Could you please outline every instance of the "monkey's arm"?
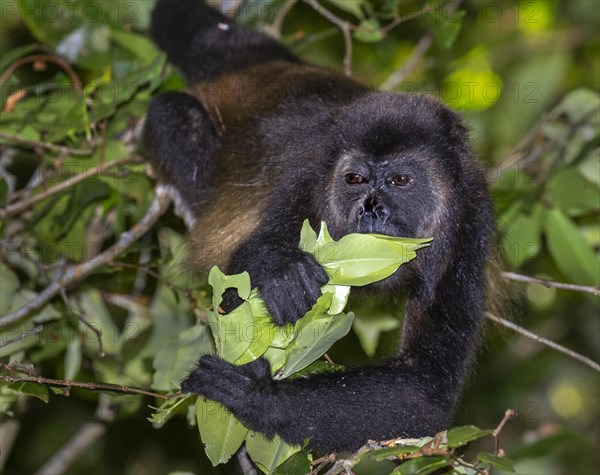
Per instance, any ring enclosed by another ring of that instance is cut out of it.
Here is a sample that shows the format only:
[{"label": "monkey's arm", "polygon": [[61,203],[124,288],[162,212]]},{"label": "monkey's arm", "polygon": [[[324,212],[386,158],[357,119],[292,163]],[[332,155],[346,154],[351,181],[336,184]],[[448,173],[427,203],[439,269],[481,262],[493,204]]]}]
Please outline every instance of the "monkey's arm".
[{"label": "monkey's arm", "polygon": [[[227,272],[231,274],[247,271],[250,275],[252,285],[258,288],[274,322],[279,325],[294,323],[311,309],[321,294],[321,287],[327,283],[328,276],[312,255],[300,250],[298,244],[303,219],[310,216],[309,205],[310,196],[306,192],[309,188],[297,183],[289,187],[280,186],[275,189],[275,195],[268,206],[269,210],[265,215],[256,232],[234,252]],[[237,302],[232,297],[232,293],[228,292],[225,296],[224,308],[229,311]],[[288,193],[287,199],[281,194],[282,189]]]},{"label": "monkey's arm", "polygon": [[173,184],[182,195],[188,205],[193,209],[202,203],[211,188],[210,174],[214,171],[211,159],[214,150],[222,144],[206,110],[198,100],[189,94],[177,92],[166,92],[155,97],[151,102],[146,119],[143,142],[146,155],[160,176],[168,183]]},{"label": "monkey's arm", "polygon": [[432,434],[449,423],[452,413],[452,402],[448,400],[444,380],[435,372],[420,372],[398,363],[327,375],[320,375],[292,380],[275,381],[271,379],[268,363],[263,358],[245,366],[234,366],[215,356],[205,356],[200,360],[198,368],[182,386],[182,390],[198,392],[227,406],[245,426],[271,437],[277,434],[290,443],[302,444],[306,438],[311,438],[310,446],[323,453],[359,448],[369,439],[383,440],[395,437]]},{"label": "monkey's arm", "polygon": [[269,435],[278,434],[286,441],[299,444],[311,436],[311,446],[322,452],[358,449],[370,439],[383,440],[401,436],[416,437],[431,435],[447,427],[450,422],[478,341],[480,323],[483,312],[482,289],[482,276],[469,256],[465,256],[444,276],[433,301],[415,290],[407,303],[401,352],[397,358],[384,365],[289,380],[272,380],[267,361],[259,360],[244,366],[236,366],[214,356],[205,356],[183,384],[182,389],[200,394],[224,404],[249,428]]}]

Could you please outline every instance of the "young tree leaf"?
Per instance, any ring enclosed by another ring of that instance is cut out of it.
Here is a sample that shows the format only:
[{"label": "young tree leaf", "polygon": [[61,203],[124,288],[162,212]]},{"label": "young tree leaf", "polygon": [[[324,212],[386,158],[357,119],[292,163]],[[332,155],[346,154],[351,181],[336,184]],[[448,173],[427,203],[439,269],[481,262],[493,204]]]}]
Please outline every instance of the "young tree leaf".
[{"label": "young tree leaf", "polygon": [[163,425],[172,415],[179,405],[180,405],[192,395],[184,395],[182,396],[177,396],[170,399],[164,401],[158,408],[151,406],[150,407],[156,411],[150,415],[147,419],[157,428]]},{"label": "young tree leaf", "polygon": [[312,455],[304,449],[302,449],[291,456],[276,468],[274,474],[277,475],[305,475],[311,472]]},{"label": "young tree leaf", "polygon": [[[66,350],[64,360],[65,367],[64,372],[64,376],[65,380],[70,381],[74,380],[79,372],[82,362],[82,347],[79,335],[75,335],[74,338],[69,341],[66,346]],[[81,327],[83,324],[79,323]]]},{"label": "young tree leaf", "polygon": [[392,475],[426,475],[432,473],[441,468],[447,467],[452,464],[453,460],[451,457],[441,457],[438,456],[434,457],[421,457],[410,460],[404,463],[392,472]]},{"label": "young tree leaf", "polygon": [[196,418],[201,438],[204,444],[207,455],[214,466],[222,463],[226,463],[239,448],[248,434],[248,430],[224,407],[218,403],[207,400],[202,397],[198,397],[196,403]]},{"label": "young tree leaf", "polygon": [[295,446],[287,444],[276,435],[273,439],[269,440],[264,435],[257,432],[249,432],[246,438],[246,448],[251,458],[264,473],[269,474],[273,474],[276,468],[295,453],[302,449],[300,446]]},{"label": "young tree leaf", "polygon": [[212,353],[213,347],[212,340],[207,326],[203,325],[196,325],[182,331],[180,334],[167,340],[158,351],[153,361],[153,365],[155,370],[153,377],[152,388],[156,390],[168,391],[179,389],[181,381],[185,378],[194,367],[201,355]]},{"label": "young tree leaf", "polygon": [[398,319],[390,315],[378,315],[366,317],[357,315],[353,323],[353,327],[356,334],[359,339],[362,348],[369,357],[373,357],[375,354],[381,333],[393,330],[398,328],[400,324]]},{"label": "young tree leaf", "polygon": [[279,377],[285,378],[309,365],[324,354],[333,344],[347,334],[351,327],[354,317],[352,313],[333,316],[326,313],[331,303],[332,294],[324,294],[308,314],[297,323],[294,338],[286,349],[286,363]]},{"label": "young tree leaf", "polygon": [[49,401],[49,396],[48,387],[42,384],[39,384],[35,382],[16,382],[9,385],[8,388],[30,396],[36,397],[46,403],[50,402]]},{"label": "young tree leaf", "polygon": [[482,452],[477,455],[477,459],[482,462],[487,464],[491,464],[493,467],[508,473],[516,473],[514,466],[514,462],[512,460],[505,457],[500,457],[490,453]]},{"label": "young tree leaf", "polygon": [[448,432],[448,446],[451,448],[461,447],[473,441],[493,433],[491,430],[483,430],[471,425],[452,428]]},{"label": "young tree leaf", "polygon": [[364,18],[363,8],[368,2],[365,0],[326,0],[330,3],[334,5],[341,10],[351,14],[357,18],[360,19]]},{"label": "young tree leaf", "polygon": [[353,33],[354,38],[365,43],[375,43],[380,41],[384,38],[384,34],[381,30],[381,26],[378,20],[374,18],[369,18],[367,19],[363,19],[358,26],[358,27]]},{"label": "young tree leaf", "polygon": [[546,221],[545,225],[549,250],[558,268],[574,283],[584,285],[597,285],[600,280],[600,258],[591,248],[575,224],[558,209],[554,208],[546,213]]}]

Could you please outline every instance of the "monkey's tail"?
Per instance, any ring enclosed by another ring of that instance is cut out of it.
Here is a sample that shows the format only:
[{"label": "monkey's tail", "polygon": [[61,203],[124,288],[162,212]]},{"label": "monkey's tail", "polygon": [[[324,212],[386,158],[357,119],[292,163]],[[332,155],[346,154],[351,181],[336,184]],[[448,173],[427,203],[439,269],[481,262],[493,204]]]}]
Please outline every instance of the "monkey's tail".
[{"label": "monkey's tail", "polygon": [[234,23],[202,0],[158,0],[153,11],[151,21],[151,35],[156,44],[167,54],[168,58],[181,72],[189,83],[210,80],[222,74],[244,69],[250,66],[279,60],[295,62],[299,60],[272,38]]}]

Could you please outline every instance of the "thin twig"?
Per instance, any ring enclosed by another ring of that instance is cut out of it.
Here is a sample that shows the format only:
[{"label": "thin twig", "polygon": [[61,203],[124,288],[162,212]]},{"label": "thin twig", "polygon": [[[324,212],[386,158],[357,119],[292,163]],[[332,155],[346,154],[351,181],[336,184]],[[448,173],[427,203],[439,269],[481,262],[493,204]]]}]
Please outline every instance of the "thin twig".
[{"label": "thin twig", "polygon": [[76,311],[73,307],[73,305],[68,296],[65,287],[60,292],[61,297],[65,305],[65,307],[68,313],[75,318],[94,333],[98,343],[98,349],[97,356],[101,359],[105,357],[106,355],[103,349],[102,332],[101,330],[90,323],[87,320],[81,313]]},{"label": "thin twig", "polygon": [[97,421],[92,421],[84,424],[64,446],[34,474],[37,475],[52,475],[63,474],[77,459],[84,452],[106,433],[107,427],[105,423]]},{"label": "thin twig", "polygon": [[97,166],[92,170],[88,170],[72,177],[42,192],[21,201],[19,201],[0,210],[0,219],[22,212],[39,202],[55,194],[63,191],[91,177],[102,174],[112,168],[127,164],[136,163],[140,163],[140,159],[136,157],[134,158],[128,158],[107,163]]},{"label": "thin twig", "polygon": [[64,153],[76,156],[89,156],[93,153],[93,149],[76,149],[65,146],[53,144],[53,143],[32,140],[12,134],[4,132],[0,132],[0,138],[14,142],[18,144],[34,147],[38,147],[53,151],[60,153]]},{"label": "thin twig", "polygon": [[265,32],[277,39],[280,39],[281,37],[283,25],[285,18],[296,4],[299,0],[287,0],[279,9],[276,15],[272,24],[265,28]]},{"label": "thin twig", "polygon": [[418,65],[433,43],[433,35],[430,33],[426,33],[419,41],[407,60],[402,66],[389,76],[387,80],[381,85],[381,90],[392,90],[401,84],[404,80]]},{"label": "thin twig", "polygon": [[51,386],[68,387],[73,387],[95,391],[100,390],[144,395],[161,399],[168,400],[180,394],[181,393],[165,394],[161,394],[137,388],[121,385],[117,385],[105,383],[85,382],[61,380],[36,376],[14,376],[0,375],[0,381],[4,381],[8,383],[23,382],[32,382],[40,384],[46,384]]},{"label": "thin twig", "polygon": [[505,413],[503,418],[496,428],[492,433],[495,440],[495,454],[498,455],[499,449],[499,436],[505,425],[510,419],[516,417],[516,411],[512,409],[506,409]]},{"label": "thin twig", "polygon": [[97,440],[105,434],[107,430],[107,423],[114,421],[114,411],[111,407],[110,399],[106,397],[100,397],[96,412],[96,420],[84,424],[69,441],[38,470],[35,475],[53,475],[65,473],[72,465],[75,460]]},{"label": "thin twig", "polygon": [[600,296],[600,288],[598,287],[578,285],[554,281],[533,277],[511,272],[502,272],[502,276],[508,279],[533,284],[540,285],[547,288],[554,288],[575,291],[590,293],[596,296]]},{"label": "thin twig", "polygon": [[32,329],[21,334],[15,337],[5,341],[0,342],[0,348],[6,347],[7,346],[11,344],[22,340],[28,337],[36,334],[41,332],[44,328],[43,325],[39,324]]},{"label": "thin twig", "polygon": [[434,12],[434,9],[428,6],[427,6],[422,9],[414,13],[403,16],[398,16],[385,26],[381,27],[379,31],[383,34],[387,34],[398,25],[416,18],[428,13]]},{"label": "thin twig", "polygon": [[103,265],[110,263],[121,253],[152,228],[158,219],[167,209],[171,201],[164,188],[160,184],[156,189],[155,197],[143,218],[128,231],[121,234],[117,242],[107,250],[90,260],[67,268],[61,277],[51,283],[31,301],[22,307],[0,318],[0,328],[16,323],[39,310],[44,306],[63,289],[78,281]]},{"label": "thin twig", "polygon": [[543,344],[560,352],[574,359],[599,372],[600,372],[600,365],[589,358],[552,341],[536,334],[508,320],[496,316],[489,313],[485,313],[487,318],[501,325],[527,337],[539,343]]},{"label": "thin twig", "polygon": [[321,5],[317,0],[303,0],[324,17],[339,28],[343,33],[345,44],[344,69],[345,74],[348,76],[352,76],[352,59],[353,51],[351,30],[356,29],[356,26],[349,22],[341,19],[329,10]]},{"label": "thin twig", "polygon": [[12,74],[16,69],[25,64],[33,62],[33,63],[40,62],[49,62],[60,66],[68,75],[72,83],[74,88],[77,92],[81,93],[82,87],[81,81],[71,66],[67,62],[60,58],[60,57],[48,54],[34,54],[19,59],[15,61],[10,65],[7,68],[0,76],[0,85],[2,85]]},{"label": "thin twig", "polygon": [[[389,76],[387,80],[381,85],[381,89],[386,90],[393,90],[403,82],[407,76],[415,70],[433,43],[433,34],[429,30],[418,42],[408,59],[402,66]],[[456,11],[461,5],[463,0],[458,0],[453,3],[447,5],[448,13]],[[401,17],[402,22],[432,11],[425,8],[423,10],[412,15]]]}]

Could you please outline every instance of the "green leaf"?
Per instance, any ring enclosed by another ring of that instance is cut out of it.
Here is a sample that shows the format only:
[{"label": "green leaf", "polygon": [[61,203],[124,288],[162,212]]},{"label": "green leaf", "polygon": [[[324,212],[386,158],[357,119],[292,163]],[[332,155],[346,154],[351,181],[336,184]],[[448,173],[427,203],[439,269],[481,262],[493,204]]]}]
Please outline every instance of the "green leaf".
[{"label": "green leaf", "polygon": [[542,233],[545,211],[545,207],[540,204],[535,204],[530,214],[519,214],[506,222],[504,229],[504,237],[502,240],[504,255],[515,267],[519,267],[524,263],[534,258],[540,253],[542,246]]},{"label": "green leaf", "polygon": [[453,459],[450,457],[443,457],[436,456],[432,457],[421,457],[410,460],[404,463],[391,473],[394,475],[426,475],[432,473],[441,468],[447,467],[453,463]]},{"label": "green leaf", "polygon": [[166,400],[157,408],[150,406],[152,408],[156,411],[149,417],[147,419],[154,424],[155,427],[161,427],[172,415],[179,405],[180,405],[190,397],[190,395],[185,395],[181,396],[177,396],[170,399]]},{"label": "green leaf", "polygon": [[447,10],[443,9],[443,5],[439,5],[440,2],[436,2],[439,6],[434,8],[434,12],[428,15],[427,16],[429,20],[434,39],[437,43],[446,48],[450,48],[454,43],[462,28],[463,20],[466,14],[466,10],[461,10],[454,12],[451,16],[445,13]]},{"label": "green leaf", "polygon": [[236,275],[228,276],[221,272],[216,266],[211,269],[209,276],[209,283],[213,290],[213,306],[215,310],[221,305],[223,293],[230,288],[235,288],[239,296],[242,300],[246,300],[250,297],[251,289],[249,274],[246,272]]},{"label": "green leaf", "polygon": [[582,176],[590,182],[595,184],[596,186],[600,187],[600,161],[599,152],[597,149],[591,151],[582,160],[577,167]]},{"label": "green leaf", "polygon": [[212,341],[208,328],[203,325],[197,325],[184,330],[178,335],[167,340],[154,356],[153,364],[155,371],[153,377],[152,388],[157,390],[166,391],[174,390],[180,388],[180,383],[187,375],[197,362],[202,355],[211,353],[213,348]]},{"label": "green leaf", "polygon": [[598,121],[598,117],[600,113],[600,95],[596,92],[590,89],[583,88],[579,88],[568,93],[554,111],[555,115],[566,114],[571,123],[578,123],[586,119],[591,120],[595,115],[595,120]]},{"label": "green leaf", "polygon": [[549,251],[559,269],[574,283],[584,285],[597,285],[600,280],[600,258],[591,248],[575,224],[558,209],[555,208],[547,212],[545,226]]},{"label": "green leaf", "polygon": [[504,457],[500,457],[490,453],[482,452],[477,455],[477,459],[482,462],[487,464],[491,464],[493,467],[505,471],[503,472],[515,473],[514,462],[510,459]]},{"label": "green leaf", "polygon": [[599,210],[600,208],[600,191],[597,186],[584,178],[577,169],[572,167],[560,170],[556,173],[547,184],[548,197],[551,202],[563,211],[572,216],[576,216]]},{"label": "green leaf", "polygon": [[8,388],[30,396],[35,397],[41,400],[46,403],[50,402],[49,401],[49,394],[47,386],[33,382],[16,382],[9,385]]},{"label": "green leaf", "polygon": [[264,435],[257,432],[249,432],[246,438],[246,448],[251,458],[264,473],[269,474],[273,474],[276,468],[295,453],[301,450],[301,446],[290,445],[285,442],[277,435],[271,440],[267,439]]},{"label": "green leaf", "polygon": [[383,449],[371,450],[366,452],[356,457],[355,464],[363,463],[368,460],[377,461],[381,461],[391,457],[395,458],[400,455],[411,454],[409,453],[417,452],[421,450],[421,446],[403,445],[397,445],[397,446],[382,448]]},{"label": "green leaf", "polygon": [[359,340],[364,351],[370,357],[374,357],[380,336],[382,332],[386,332],[394,330],[398,328],[400,324],[398,319],[390,315],[378,315],[366,317],[358,314],[353,323],[353,328]]},{"label": "green leaf", "polygon": [[321,288],[323,294],[327,293],[331,293],[333,297],[328,312],[331,315],[336,315],[342,313],[347,304],[351,289],[350,286],[327,284]]},{"label": "green leaf", "polygon": [[201,438],[205,446],[205,451],[214,467],[215,466],[222,463],[226,463],[239,448],[249,431],[224,407],[218,403],[207,400],[202,397],[198,397],[196,404],[196,418]]},{"label": "green leaf", "polygon": [[358,26],[358,27],[353,33],[354,38],[365,43],[375,43],[380,41],[384,38],[384,34],[381,30],[381,26],[378,20],[374,18],[369,18],[367,19],[363,19]]},{"label": "green leaf", "polygon": [[154,43],[149,39],[139,34],[117,30],[112,30],[110,34],[113,41],[128,50],[146,63],[155,59],[160,53]]},{"label": "green leaf", "polygon": [[250,344],[243,354],[235,361],[235,364],[242,365],[255,360],[264,354],[269,348],[273,340],[276,331],[270,317],[256,317],[255,315],[253,325],[253,335]]},{"label": "green leaf", "polygon": [[317,233],[313,229],[310,224],[308,220],[304,220],[301,232],[301,237],[299,245],[299,248],[306,252],[310,252],[309,250],[314,248],[316,245],[317,237]]},{"label": "green leaf", "polygon": [[343,237],[337,242],[333,241],[327,231],[326,223],[322,223],[321,232],[314,249],[308,250],[323,267],[330,278],[329,284],[355,286],[363,286],[386,278],[393,274],[401,265],[415,258],[417,250],[427,246],[431,240],[425,239],[412,239],[370,234],[350,234]]},{"label": "green leaf", "polygon": [[227,361],[232,363],[241,358],[250,346],[254,338],[255,325],[251,305],[246,301],[231,312],[225,315],[220,315],[218,319],[221,345],[219,354]]},{"label": "green leaf", "polygon": [[285,378],[309,365],[323,355],[337,341],[349,332],[354,318],[353,314],[343,314],[335,316],[329,315],[327,311],[331,303],[332,295],[328,293],[320,298],[308,314],[297,323],[294,338],[286,349],[286,363],[279,377]]},{"label": "green leaf", "polygon": [[363,19],[365,15],[364,14],[363,7],[365,7],[368,2],[365,0],[326,0],[330,3],[334,5],[341,10],[351,14],[359,19]]},{"label": "green leaf", "polygon": [[306,475],[311,471],[312,455],[303,449],[294,454],[286,460],[275,469],[275,475]]},{"label": "green leaf", "polygon": [[20,58],[35,52],[38,48],[38,44],[27,44],[22,46],[12,49],[3,53],[0,58],[0,71],[4,72],[8,67],[12,63],[16,60]]},{"label": "green leaf", "polygon": [[[96,290],[89,290],[81,294],[80,299],[80,305],[84,317],[89,324],[99,331],[102,339],[103,351],[108,355],[114,356],[119,354],[121,346],[120,338],[121,334],[102,298],[100,292]],[[87,346],[97,349],[97,341],[91,341],[87,339],[83,343]]]},{"label": "green leaf", "polygon": [[491,434],[492,430],[483,430],[471,425],[453,428],[448,431],[448,446],[451,448],[461,447],[475,440]]},{"label": "green leaf", "polygon": [[64,361],[65,361],[65,380],[70,381],[75,379],[80,370],[82,362],[82,345],[78,334],[67,343]]}]

